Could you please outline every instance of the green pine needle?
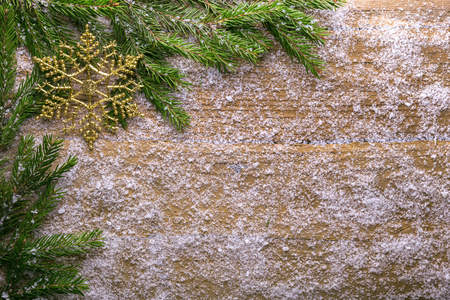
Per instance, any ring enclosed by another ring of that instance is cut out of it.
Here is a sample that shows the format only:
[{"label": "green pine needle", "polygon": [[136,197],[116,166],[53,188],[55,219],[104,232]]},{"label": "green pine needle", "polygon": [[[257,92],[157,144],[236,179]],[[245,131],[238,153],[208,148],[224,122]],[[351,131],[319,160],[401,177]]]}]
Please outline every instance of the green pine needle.
[{"label": "green pine needle", "polygon": [[6,272],[6,283],[0,286],[0,294],[8,295],[10,299],[28,299],[38,297],[44,297],[56,294],[76,294],[81,295],[89,288],[84,279],[79,273],[75,266],[68,265],[58,262],[58,258],[82,254],[103,246],[102,230],[97,230],[81,233],[57,234],[34,238],[33,233],[42,223],[50,212],[54,210],[58,202],[63,199],[64,193],[55,187],[57,179],[61,177],[78,163],[76,157],[69,157],[65,163],[54,166],[62,146],[62,141],[50,136],[44,136],[41,144],[36,146],[33,136],[25,136],[20,139],[15,158],[10,167],[9,178],[5,177],[6,172],[2,172],[0,176],[0,265]]},{"label": "green pine needle", "polygon": [[[262,55],[270,50],[274,42],[267,36],[271,34],[291,58],[303,64],[307,71],[317,77],[326,64],[317,56],[317,47],[324,45],[328,32],[307,14],[309,9],[334,10],[345,4],[345,0],[260,0],[247,2],[220,0],[213,1],[203,0],[156,0],[152,1],[98,0],[49,0],[46,4],[29,0],[0,0],[3,11],[9,10],[12,17],[2,21],[4,36],[3,43],[8,51],[1,55],[11,57],[18,44],[23,43],[33,55],[39,57],[56,54],[57,46],[63,42],[71,45],[75,44],[74,34],[69,29],[69,22],[81,30],[88,22],[91,29],[102,45],[112,39],[117,40],[121,54],[128,55],[144,55],[136,75],[141,84],[145,86],[143,93],[161,114],[180,130],[189,126],[190,118],[180,101],[174,98],[174,92],[180,89],[187,88],[189,84],[182,80],[184,75],[165,60],[167,56],[178,55],[221,71],[234,71],[242,60],[256,64]],[[8,117],[3,117],[1,125],[8,128],[9,135],[2,132],[0,147],[9,145],[12,136],[24,119],[21,115],[31,116],[30,105],[37,101],[34,95],[30,95],[17,113],[10,124],[4,125]],[[5,70],[5,79],[0,76],[0,85],[4,86],[2,98],[11,97],[11,83],[15,73],[14,60],[10,59]],[[99,18],[110,21],[111,33],[107,27]],[[121,118],[120,123],[126,128],[126,119]]]},{"label": "green pine needle", "polygon": [[[135,74],[145,96],[165,118],[179,130],[189,127],[190,117],[174,94],[177,90],[189,88],[190,84],[182,79],[186,76],[166,60],[167,56],[179,55],[208,67],[213,67],[225,72],[234,70],[244,60],[254,64],[273,47],[272,36],[293,60],[300,62],[307,71],[318,77],[325,64],[317,54],[317,48],[324,45],[328,31],[307,14],[309,9],[333,10],[343,5],[345,0],[259,0],[246,2],[222,0],[138,0],[134,1],[116,0],[0,0],[0,27],[3,33],[0,39],[0,144],[0,152],[10,146],[23,122],[38,112],[42,97],[34,88],[41,79],[41,73],[36,69],[21,83],[17,91],[13,91],[16,74],[16,64],[15,53],[18,46],[24,45],[33,56],[58,55],[58,44],[76,45],[76,38],[70,27],[74,25],[81,30],[87,23],[102,45],[113,39],[117,41],[120,55],[144,55]],[[34,238],[33,233],[65,194],[55,187],[56,180],[61,177],[77,163],[77,158],[71,157],[63,164],[52,168],[62,147],[62,141],[46,135],[36,148],[33,136],[21,137],[13,163],[8,166],[8,158],[0,158],[0,265],[6,272],[6,284],[0,286],[0,295],[8,295],[10,299],[25,299],[50,296],[54,294],[82,294],[89,288],[85,280],[75,267],[56,261],[61,257],[85,253],[103,245],[102,231],[98,230],[82,233],[59,234]],[[120,118],[123,127],[127,127],[126,118]]]}]

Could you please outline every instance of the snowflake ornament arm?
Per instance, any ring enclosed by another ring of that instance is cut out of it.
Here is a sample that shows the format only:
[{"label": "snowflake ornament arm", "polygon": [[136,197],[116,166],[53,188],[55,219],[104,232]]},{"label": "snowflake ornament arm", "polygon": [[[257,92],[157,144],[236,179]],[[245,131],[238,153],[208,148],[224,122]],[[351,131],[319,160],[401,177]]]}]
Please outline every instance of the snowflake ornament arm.
[{"label": "snowflake ornament arm", "polygon": [[[46,96],[39,118],[52,119],[56,115],[56,119],[61,119],[65,126],[63,131],[67,133],[78,128],[91,150],[103,127],[114,132],[118,129],[119,118],[127,118],[141,115],[136,104],[134,104],[132,95],[139,91],[142,86],[132,79],[139,61],[144,55],[135,56],[129,55],[124,57],[121,55],[117,56],[116,48],[116,42],[111,43],[100,51],[98,42],[89,30],[88,24],[86,30],[80,38],[81,43],[74,47],[63,44],[59,46],[59,52],[60,60],[55,57],[33,58],[48,79],[52,80],[53,84],[47,81],[36,88]],[[68,69],[73,70],[72,74]],[[104,57],[99,57],[101,53]]]}]

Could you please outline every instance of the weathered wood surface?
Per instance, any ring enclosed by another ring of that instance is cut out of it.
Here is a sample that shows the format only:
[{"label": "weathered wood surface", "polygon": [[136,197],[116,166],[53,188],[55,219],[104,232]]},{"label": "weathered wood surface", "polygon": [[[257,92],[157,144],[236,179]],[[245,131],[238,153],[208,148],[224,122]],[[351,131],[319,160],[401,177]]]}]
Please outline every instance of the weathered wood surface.
[{"label": "weathered wood surface", "polygon": [[[77,155],[81,162],[60,185],[68,190],[67,197],[49,221],[45,231],[56,232],[103,228],[108,238],[106,248],[82,261],[82,269],[93,285],[87,299],[268,299],[371,298],[400,299],[409,298],[446,299],[450,297],[449,246],[450,239],[449,170],[450,81],[449,76],[450,2],[445,0],[427,1],[352,1],[339,12],[316,15],[332,30],[328,46],[320,54],[330,63],[320,81],[309,76],[276,48],[256,66],[244,65],[234,74],[222,74],[182,60],[173,61],[189,74],[188,78],[194,85],[191,92],[180,92],[193,118],[192,127],[179,134],[153,112],[151,105],[141,100],[146,117],[131,121],[129,129],[114,135],[104,135],[91,153],[76,134],[66,137],[64,156]],[[22,131],[41,134],[49,128],[55,133],[60,125],[31,120]]]},{"label": "weathered wood surface", "polygon": [[[61,213],[56,213],[50,223],[59,230],[86,229],[100,227],[107,231],[109,245],[105,250],[85,262],[86,273],[96,277],[94,299],[104,292],[110,298],[186,298],[281,298],[362,296],[418,294],[438,298],[448,294],[449,204],[449,142],[357,143],[342,145],[298,145],[181,143],[150,141],[103,141],[90,155],[82,156],[78,167],[64,184],[71,187]],[[82,151],[86,145],[76,141],[66,141],[67,154]]]}]

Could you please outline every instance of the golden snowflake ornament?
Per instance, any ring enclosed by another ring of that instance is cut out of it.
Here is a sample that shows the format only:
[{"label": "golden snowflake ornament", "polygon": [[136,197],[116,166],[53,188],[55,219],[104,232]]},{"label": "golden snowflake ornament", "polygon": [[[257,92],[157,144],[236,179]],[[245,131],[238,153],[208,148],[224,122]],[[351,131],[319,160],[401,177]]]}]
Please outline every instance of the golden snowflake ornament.
[{"label": "golden snowflake ornament", "polygon": [[79,129],[91,150],[95,141],[98,137],[100,131],[104,128],[113,132],[117,130],[119,121],[129,117],[141,115],[132,97],[142,86],[131,78],[142,55],[136,56],[118,56],[115,49],[117,45],[115,41],[105,47],[100,51],[98,47],[99,43],[89,30],[88,24],[86,30],[80,37],[81,42],[75,47],[64,44],[59,46],[59,60],[55,57],[33,58],[45,75],[52,82],[46,81],[36,88],[46,96],[40,115],[36,118],[61,119],[65,126],[63,131],[67,133],[72,130]]}]

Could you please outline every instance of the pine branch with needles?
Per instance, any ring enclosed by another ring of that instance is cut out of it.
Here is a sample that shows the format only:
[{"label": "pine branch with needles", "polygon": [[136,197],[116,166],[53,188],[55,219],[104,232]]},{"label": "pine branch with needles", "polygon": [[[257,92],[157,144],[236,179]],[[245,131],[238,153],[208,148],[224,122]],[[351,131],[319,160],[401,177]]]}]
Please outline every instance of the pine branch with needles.
[{"label": "pine branch with needles", "polygon": [[[166,60],[168,56],[179,55],[208,67],[213,67],[225,72],[233,71],[243,60],[254,64],[273,47],[275,39],[290,57],[304,65],[307,71],[317,77],[326,65],[317,54],[317,48],[324,45],[328,31],[309,15],[310,10],[334,10],[345,4],[345,0],[259,0],[246,2],[234,0],[151,0],[50,0],[44,1],[22,0],[0,0],[3,9],[14,10],[14,30],[11,35],[10,49],[20,44],[24,44],[33,56],[41,57],[56,54],[57,45],[63,42],[73,46],[75,42],[70,24],[82,29],[87,22],[99,41],[104,42],[114,39],[118,42],[119,50],[122,55],[144,55],[136,72],[136,76],[146,97],[164,117],[180,130],[189,125],[190,118],[180,101],[174,95],[176,91],[189,87],[189,83],[184,79],[185,75]],[[126,120],[121,120],[122,125],[126,128]]]},{"label": "pine branch with needles", "polygon": [[[82,295],[89,287],[85,280],[79,273],[75,266],[58,262],[59,258],[87,253],[92,250],[103,246],[102,230],[96,230],[80,233],[56,234],[34,238],[34,234],[49,213],[53,211],[59,201],[63,199],[64,193],[56,187],[56,181],[78,163],[76,157],[69,157],[65,163],[52,168],[59,155],[62,145],[62,140],[58,140],[50,136],[44,136],[41,144],[36,146],[33,136],[21,137],[16,154],[9,168],[3,167],[0,172],[0,270],[6,273],[6,280],[0,287],[0,295],[9,299],[29,299],[37,297],[44,297],[57,294],[73,294]],[[5,158],[0,161],[3,165],[9,160]]]}]

